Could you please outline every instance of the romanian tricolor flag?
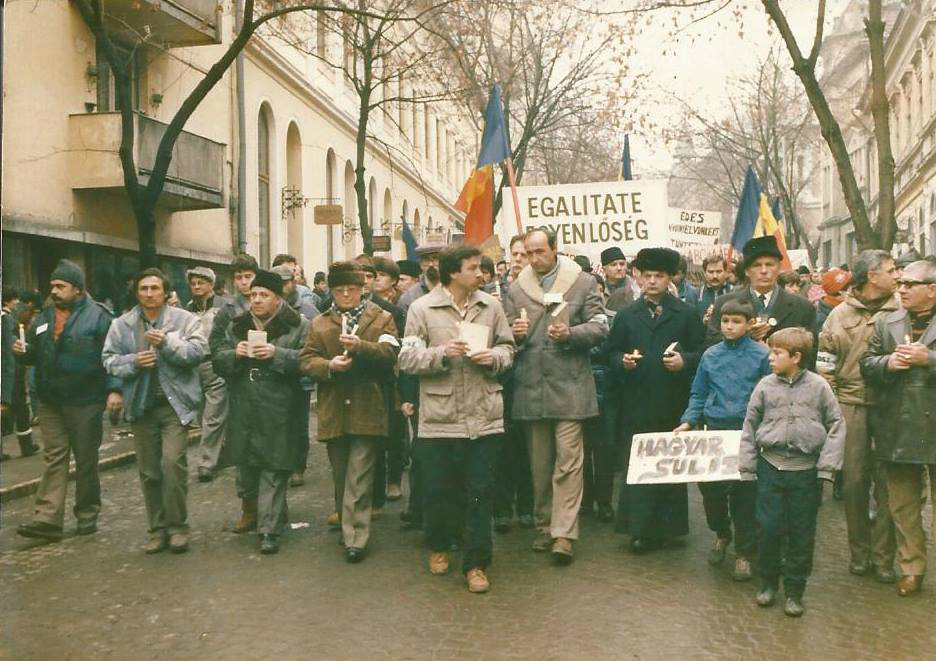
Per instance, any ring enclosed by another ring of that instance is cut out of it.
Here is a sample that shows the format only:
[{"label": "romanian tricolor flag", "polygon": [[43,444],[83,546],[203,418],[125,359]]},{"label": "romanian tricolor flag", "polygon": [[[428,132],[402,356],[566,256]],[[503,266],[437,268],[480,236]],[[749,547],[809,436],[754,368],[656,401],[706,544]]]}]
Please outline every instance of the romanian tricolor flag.
[{"label": "romanian tricolor flag", "polygon": [[499,86],[495,85],[492,90],[485,113],[485,123],[477,169],[470,175],[454,205],[456,209],[465,213],[465,239],[468,244],[480,245],[493,235],[493,199],[494,195],[493,164],[508,160],[511,155],[501,100]]},{"label": "romanian tricolor flag", "polygon": [[766,194],[760,193],[759,212],[754,232],[754,237],[767,236],[771,235],[775,237],[782,256],[781,271],[787,271],[793,270],[788,256],[783,229],[772,213],[771,206]]}]

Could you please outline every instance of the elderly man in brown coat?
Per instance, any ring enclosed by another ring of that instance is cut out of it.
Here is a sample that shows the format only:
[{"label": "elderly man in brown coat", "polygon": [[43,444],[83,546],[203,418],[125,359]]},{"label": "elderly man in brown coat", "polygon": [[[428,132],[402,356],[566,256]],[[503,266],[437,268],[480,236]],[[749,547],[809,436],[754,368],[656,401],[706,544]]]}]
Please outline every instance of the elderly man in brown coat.
[{"label": "elderly man in brown coat", "polygon": [[550,551],[556,564],[569,564],[573,554],[573,540],[578,539],[578,516],[583,494],[583,421],[599,414],[596,390],[589,357],[590,349],[607,339],[610,330],[596,280],[569,258],[558,255],[556,235],[537,228],[525,235],[524,244],[529,262],[510,287],[504,307],[518,345],[515,374],[515,389],[512,417],[525,424],[533,478],[535,523],[540,533],[533,546],[536,551]]},{"label": "elderly man in brown coat", "polygon": [[314,319],[300,355],[300,369],[318,382],[318,440],[326,443],[335,485],[335,499],[342,527],[342,537],[348,562],[361,562],[369,536],[374,470],[378,449],[388,431],[388,410],[382,387],[385,382],[394,378],[394,370],[399,344],[392,316],[371,301],[361,299],[365,277],[355,264],[342,262],[331,265],[328,276],[328,285],[335,301],[330,310]]},{"label": "elderly man in brown coat", "polygon": [[481,253],[474,247],[460,246],[442,252],[439,262],[441,286],[415,301],[409,309],[405,336],[399,360],[402,371],[419,376],[419,434],[423,442],[420,450],[425,488],[425,524],[427,541],[431,550],[429,571],[438,576],[448,571],[448,550],[461,531],[456,529],[461,508],[466,506],[464,570],[470,592],[486,592],[490,587],[485,571],[492,558],[491,525],[495,462],[504,429],[502,387],[496,376],[511,366],[514,343],[504,312],[495,298],[479,290]]}]

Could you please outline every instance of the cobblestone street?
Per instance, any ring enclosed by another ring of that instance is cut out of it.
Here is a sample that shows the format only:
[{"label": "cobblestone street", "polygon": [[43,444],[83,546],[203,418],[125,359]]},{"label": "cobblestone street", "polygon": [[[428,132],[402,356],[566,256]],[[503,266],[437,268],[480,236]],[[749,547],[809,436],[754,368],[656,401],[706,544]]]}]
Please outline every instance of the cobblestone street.
[{"label": "cobblestone street", "polygon": [[290,531],[278,556],[259,556],[256,537],[229,533],[238,512],[231,469],[208,485],[191,478],[189,500],[193,539],[189,554],[145,556],[139,548],[145,540],[143,504],[133,466],[102,473],[104,499],[100,531],[91,537],[68,536],[59,544],[36,545],[14,534],[16,525],[28,519],[31,497],[4,503],[0,548],[3,659],[243,659],[254,658],[393,659],[510,658],[525,659],[636,658],[902,659],[930,657],[936,643],[936,589],[931,582],[918,598],[899,599],[891,587],[848,575],[844,523],[840,505],[828,499],[821,512],[816,568],[807,593],[807,615],[798,621],[785,618],[780,607],[764,610],[754,604],[755,583],[733,583],[727,565],[714,569],[705,564],[709,541],[696,488],[692,487],[692,531],[686,546],[639,558],[623,551],[610,526],[586,518],[575,562],[568,569],[549,566],[548,558],[530,551],[533,532],[518,529],[496,536],[495,562],[490,571],[493,588],[488,595],[470,595],[457,571],[440,578],[429,576],[418,532],[401,532],[398,517],[403,502],[391,503],[375,526],[370,553],[362,565],[348,566],[324,520],[331,508],[331,484],[324,449],[315,445],[305,487],[290,489]]}]

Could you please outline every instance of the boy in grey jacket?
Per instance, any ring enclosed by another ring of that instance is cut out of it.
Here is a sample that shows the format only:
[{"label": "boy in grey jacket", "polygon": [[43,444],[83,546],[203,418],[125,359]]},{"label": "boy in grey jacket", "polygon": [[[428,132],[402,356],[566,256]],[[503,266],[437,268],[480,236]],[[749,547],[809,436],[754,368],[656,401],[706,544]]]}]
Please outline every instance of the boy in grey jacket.
[{"label": "boy in grey jacket", "polygon": [[[786,599],[784,613],[795,618],[803,614],[802,598],[812,567],[819,496],[818,479],[832,480],[842,464],[845,434],[845,425],[838,403],[828,383],[821,377],[802,367],[812,354],[813,336],[808,330],[793,327],[778,331],[769,337],[771,374],[762,379],[752,393],[743,426],[739,456],[739,470],[743,481],[757,478],[758,563],[763,586],[757,597],[757,604],[765,607],[774,604],[782,569]],[[780,555],[785,540],[787,549],[785,560]]]}]

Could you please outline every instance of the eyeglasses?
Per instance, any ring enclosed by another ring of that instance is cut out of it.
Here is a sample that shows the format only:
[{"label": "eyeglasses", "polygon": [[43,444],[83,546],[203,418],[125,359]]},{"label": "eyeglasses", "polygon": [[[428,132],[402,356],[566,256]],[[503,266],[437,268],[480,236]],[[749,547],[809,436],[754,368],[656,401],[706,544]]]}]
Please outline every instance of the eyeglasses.
[{"label": "eyeglasses", "polygon": [[333,294],[344,296],[349,296],[354,292],[360,290],[360,287],[346,286],[339,287],[333,287],[331,290]]},{"label": "eyeglasses", "polygon": [[912,280],[904,280],[902,279],[897,281],[897,288],[911,288],[917,285],[923,285],[936,284],[932,282],[928,281]]}]

